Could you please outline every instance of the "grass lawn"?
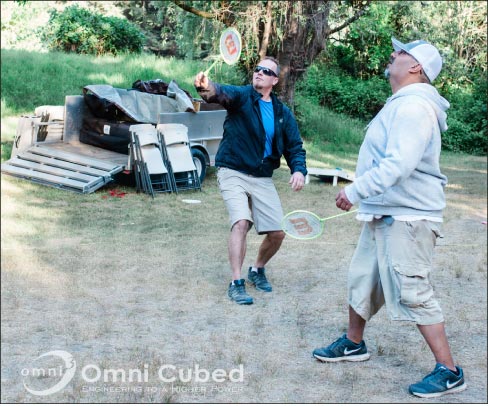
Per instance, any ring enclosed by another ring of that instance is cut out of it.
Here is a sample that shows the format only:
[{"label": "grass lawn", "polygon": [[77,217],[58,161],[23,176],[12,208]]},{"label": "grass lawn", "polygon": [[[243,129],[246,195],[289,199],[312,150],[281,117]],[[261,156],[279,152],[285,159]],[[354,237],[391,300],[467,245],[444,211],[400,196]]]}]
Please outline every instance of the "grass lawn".
[{"label": "grass lawn", "polygon": [[[352,215],[328,221],[323,237],[309,242],[287,239],[267,270],[274,290],[268,294],[249,289],[256,302],[250,307],[234,305],[226,296],[230,275],[226,247],[229,228],[227,215],[216,184],[215,169],[210,169],[201,191],[158,196],[153,200],[127,186],[109,185],[92,194],[82,195],[38,185],[4,175],[1,179],[1,230],[2,402],[81,402],[88,403],[179,402],[400,403],[419,401],[407,393],[408,386],[430,372],[435,364],[414,324],[390,321],[384,309],[370,322],[365,338],[372,357],[367,363],[321,364],[311,357],[312,350],[334,340],[347,329],[346,273],[361,227]],[[487,293],[486,224],[486,158],[444,153],[442,160],[443,171],[449,176],[443,238],[436,249],[434,279],[437,296],[445,313],[447,330],[456,362],[464,368],[469,390],[439,399],[446,403],[487,403]],[[300,194],[289,190],[287,169],[278,169],[275,178],[285,211],[301,208],[326,216],[338,213],[333,201],[339,187],[313,179]],[[44,363],[36,357],[53,350],[68,351],[77,364],[75,375],[63,390],[45,397],[33,396],[23,386],[42,391],[59,381],[59,377],[34,377],[28,372]],[[187,382],[187,372],[197,367],[208,371],[242,369],[242,381],[200,382],[194,377]],[[309,166],[341,167],[353,172],[356,155],[310,154]],[[262,239],[251,230],[245,265],[251,264]],[[111,197],[109,191],[116,188],[127,193],[123,198]],[[142,372],[142,380],[126,378],[134,370]],[[185,204],[184,198],[201,200],[201,204]]]},{"label": "grass lawn", "polygon": [[[408,395],[408,386],[433,370],[434,360],[414,324],[390,321],[384,308],[367,326],[365,338],[372,359],[364,363],[322,364],[311,357],[313,349],[330,343],[347,330],[347,270],[362,226],[350,215],[328,221],[323,236],[310,242],[287,239],[266,270],[274,291],[266,294],[248,288],[256,303],[251,306],[237,306],[226,297],[230,276],[227,254],[228,218],[217,186],[215,169],[209,170],[201,192],[157,195],[155,199],[136,193],[134,187],[111,184],[91,194],[78,194],[39,185],[1,174],[1,403],[401,403],[423,402]],[[487,403],[487,157],[443,153],[441,167],[449,178],[443,233],[436,249],[433,279],[436,295],[445,313],[447,331],[456,363],[464,368],[468,390],[438,399],[444,403]],[[180,87],[197,95],[192,83],[197,72],[210,66],[211,60],[189,61],[145,55],[95,56],[2,49],[1,162],[9,158],[19,115],[32,114],[36,106],[64,104],[65,95],[81,95],[84,85],[105,84],[129,89],[136,80],[176,80]],[[316,101],[296,92],[296,114],[306,142],[308,167],[341,168],[353,174],[365,123],[321,109]],[[313,178],[300,194],[290,191],[288,169],[280,168],[274,176],[286,212],[298,209],[310,210],[323,217],[339,213],[334,204],[339,188]],[[242,84],[250,81],[234,67],[223,64],[212,70],[212,79],[221,83]],[[261,239],[250,230],[245,268],[254,261]],[[64,351],[61,356],[38,357],[52,351]],[[110,195],[113,188],[126,193],[122,198]],[[55,388],[44,397],[31,392]],[[224,376],[222,382],[207,377],[206,373]],[[182,199],[199,199],[201,204],[186,204]]]}]

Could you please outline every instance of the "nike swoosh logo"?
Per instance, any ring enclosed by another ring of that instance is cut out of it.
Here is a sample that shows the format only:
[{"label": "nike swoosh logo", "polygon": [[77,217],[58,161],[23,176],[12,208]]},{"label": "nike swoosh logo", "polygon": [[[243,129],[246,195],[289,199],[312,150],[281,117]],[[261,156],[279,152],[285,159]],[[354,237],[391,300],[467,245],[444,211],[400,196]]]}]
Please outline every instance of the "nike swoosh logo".
[{"label": "nike swoosh logo", "polygon": [[349,351],[346,347],[346,349],[344,349],[344,355],[349,355],[356,352],[361,350],[361,348],[350,350]]},{"label": "nike swoosh logo", "polygon": [[458,384],[462,379],[462,378],[452,383],[448,380],[446,384],[447,389],[450,389]]}]

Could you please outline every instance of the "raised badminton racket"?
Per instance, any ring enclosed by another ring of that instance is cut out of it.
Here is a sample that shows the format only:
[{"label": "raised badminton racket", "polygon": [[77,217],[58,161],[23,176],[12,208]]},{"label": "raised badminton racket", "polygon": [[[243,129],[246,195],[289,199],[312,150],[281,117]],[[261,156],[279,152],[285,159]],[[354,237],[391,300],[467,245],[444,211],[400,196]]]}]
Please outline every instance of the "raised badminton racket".
[{"label": "raised badminton racket", "polygon": [[226,28],[222,33],[220,39],[220,56],[213,63],[204,73],[206,77],[210,71],[219,61],[223,60],[226,64],[231,65],[237,63],[240,57],[242,44],[241,37],[239,33],[236,29],[232,28]]},{"label": "raised badminton racket", "polygon": [[328,217],[322,218],[311,212],[303,210],[299,210],[293,211],[285,215],[282,221],[282,230],[288,235],[293,238],[303,240],[313,239],[319,237],[323,233],[325,226],[325,221],[342,216],[354,213],[357,209]]}]

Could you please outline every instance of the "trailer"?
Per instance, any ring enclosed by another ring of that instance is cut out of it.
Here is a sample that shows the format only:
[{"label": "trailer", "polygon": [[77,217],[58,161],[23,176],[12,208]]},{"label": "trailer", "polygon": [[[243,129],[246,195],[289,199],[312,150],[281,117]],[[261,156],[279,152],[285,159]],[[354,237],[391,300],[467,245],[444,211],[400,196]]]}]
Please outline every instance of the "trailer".
[{"label": "trailer", "polygon": [[201,183],[205,177],[207,167],[215,165],[215,157],[223,135],[223,126],[227,113],[224,109],[205,111],[201,110],[195,113],[188,112],[164,113],[159,114],[159,124],[179,123],[185,125],[188,129],[188,135],[193,158]]},{"label": "trailer", "polygon": [[[117,173],[130,171],[129,159],[128,155],[80,142],[80,133],[83,117],[89,113],[83,97],[84,96],[66,96],[64,106],[49,106],[51,111],[61,109],[62,114],[53,121],[49,113],[20,118],[10,160],[1,165],[1,171],[10,175],[27,179],[38,183],[83,193],[91,193],[112,180]],[[223,134],[223,125],[227,112],[223,108],[208,106],[213,110],[205,111],[205,107],[199,112],[159,113],[159,123],[180,123],[187,126],[191,150],[201,183],[205,179],[207,166],[215,165],[215,156]]]}]

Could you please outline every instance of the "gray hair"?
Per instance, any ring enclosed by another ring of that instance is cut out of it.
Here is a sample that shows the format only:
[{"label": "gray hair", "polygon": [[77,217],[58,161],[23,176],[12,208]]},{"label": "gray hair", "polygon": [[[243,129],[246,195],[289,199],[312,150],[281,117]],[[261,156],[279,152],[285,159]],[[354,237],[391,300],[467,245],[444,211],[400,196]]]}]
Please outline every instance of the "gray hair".
[{"label": "gray hair", "polygon": [[277,76],[279,76],[281,68],[280,67],[279,61],[275,58],[271,56],[266,56],[261,60],[269,60],[276,64],[277,67],[276,72]]}]

